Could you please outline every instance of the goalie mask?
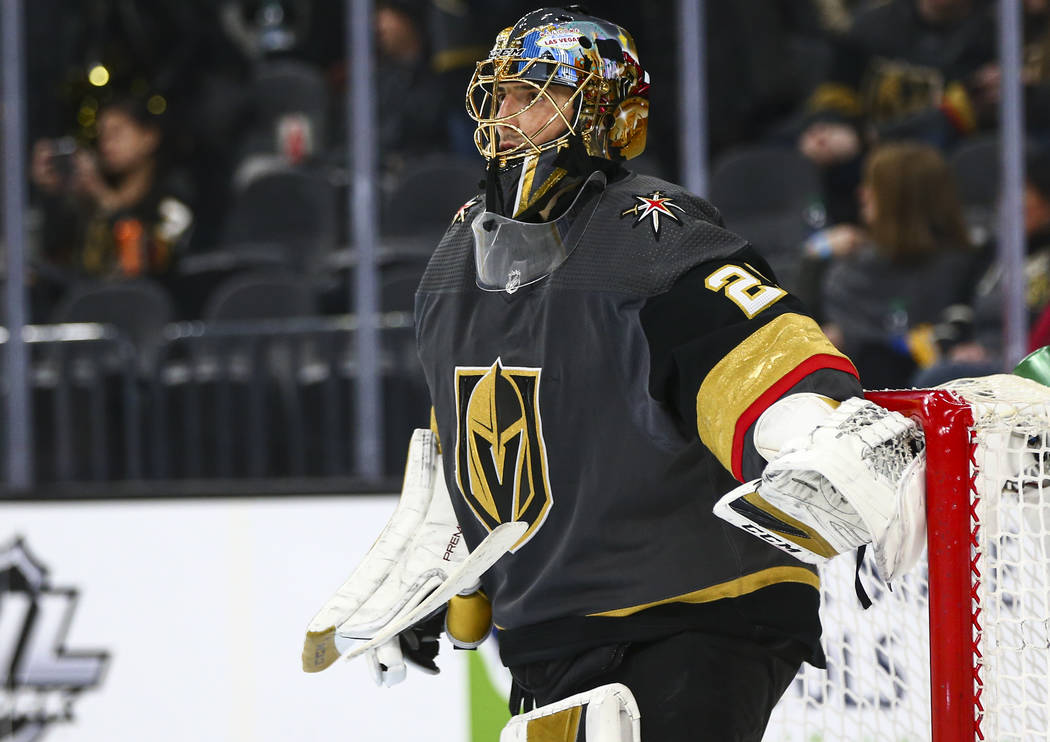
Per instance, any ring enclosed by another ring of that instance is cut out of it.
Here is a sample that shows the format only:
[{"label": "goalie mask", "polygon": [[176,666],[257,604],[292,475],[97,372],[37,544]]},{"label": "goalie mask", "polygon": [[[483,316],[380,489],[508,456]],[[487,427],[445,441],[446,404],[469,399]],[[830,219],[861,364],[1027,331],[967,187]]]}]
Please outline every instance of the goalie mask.
[{"label": "goalie mask", "polygon": [[475,144],[487,161],[486,209],[474,226],[478,286],[486,290],[512,292],[549,274],[571,253],[604,188],[608,176],[614,174],[622,160],[637,156],[644,150],[648,112],[648,75],[640,66],[633,40],[624,28],[584,13],[576,6],[535,10],[499,34],[488,58],[479,62],[467,91],[467,110],[476,123]]},{"label": "goalie mask", "polygon": [[[588,155],[616,161],[633,158],[644,150],[646,138],[649,78],[638,61],[638,53],[629,32],[613,23],[580,12],[579,7],[547,8],[533,11],[499,34],[488,58],[479,62],[467,90],[467,109],[476,124],[475,142],[482,156],[503,168],[528,156],[566,147],[572,138],[578,139]],[[516,111],[500,111],[505,87],[513,85],[528,86],[532,101]],[[550,104],[553,112],[537,130],[525,131],[520,118],[542,101]],[[500,136],[514,140],[514,146],[500,148]]]}]

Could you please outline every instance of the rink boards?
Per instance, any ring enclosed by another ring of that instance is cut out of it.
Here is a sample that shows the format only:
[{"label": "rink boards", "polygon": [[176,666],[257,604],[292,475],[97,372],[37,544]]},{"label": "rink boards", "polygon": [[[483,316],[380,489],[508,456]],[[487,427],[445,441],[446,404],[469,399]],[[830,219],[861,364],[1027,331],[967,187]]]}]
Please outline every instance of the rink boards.
[{"label": "rink boards", "polygon": [[340,663],[317,675],[300,671],[302,639],[308,621],[372,543],[396,503],[392,496],[346,498],[212,499],[0,504],[0,674],[14,677],[14,690],[0,690],[0,740],[78,742],[148,739],[152,742],[286,742],[290,740],[352,739],[356,742],[423,739],[468,740],[466,658],[443,646],[438,677],[416,674],[398,688],[377,688],[363,666]]},{"label": "rink boards", "polygon": [[[477,653],[454,651],[444,642],[438,661],[442,674],[434,677],[411,671],[407,682],[393,688],[375,687],[364,664],[339,663],[319,674],[304,674],[299,667],[303,633],[311,617],[367,551],[397,503],[393,495],[345,497],[170,499],[0,504],[0,672],[10,689],[0,682],[0,742],[101,742],[140,738],[158,742],[285,742],[289,740],[349,739],[358,742],[429,739],[439,742],[495,742],[506,715],[503,701],[510,685],[492,640]],[[787,708],[780,710],[765,739],[771,742],[812,742]],[[834,704],[850,728],[856,729],[856,711]]]}]

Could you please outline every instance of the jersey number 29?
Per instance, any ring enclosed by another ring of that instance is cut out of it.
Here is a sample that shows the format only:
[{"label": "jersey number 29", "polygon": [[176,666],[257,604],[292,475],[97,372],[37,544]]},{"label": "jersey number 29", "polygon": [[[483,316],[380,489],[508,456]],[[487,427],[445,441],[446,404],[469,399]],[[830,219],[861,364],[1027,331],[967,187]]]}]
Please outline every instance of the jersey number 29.
[{"label": "jersey number 29", "polygon": [[722,292],[742,310],[749,319],[753,317],[786,295],[786,291],[778,287],[764,284],[751,271],[736,265],[731,264],[720,267],[704,279],[706,288],[713,291]]}]

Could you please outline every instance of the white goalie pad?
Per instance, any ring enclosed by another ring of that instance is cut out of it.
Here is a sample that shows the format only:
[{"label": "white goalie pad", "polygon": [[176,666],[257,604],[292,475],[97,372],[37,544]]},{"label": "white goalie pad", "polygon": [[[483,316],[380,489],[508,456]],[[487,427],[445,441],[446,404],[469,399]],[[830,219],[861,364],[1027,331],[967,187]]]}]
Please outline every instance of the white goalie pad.
[{"label": "white goalie pad", "polygon": [[449,573],[468,555],[443,479],[435,434],[420,428],[414,432],[410,444],[402,492],[397,507],[376,541],[357,568],[310,622],[303,650],[303,670],[315,673],[328,667],[359,638],[369,638],[403,610],[410,610],[446,579]]},{"label": "white goalie pad", "polygon": [[761,479],[742,485],[720,499],[714,510],[716,515],[804,561],[815,564],[868,543],[872,544],[876,567],[883,580],[890,582],[908,571],[920,557],[925,543],[925,454],[921,429],[916,422],[857,397],[842,403],[807,436],[792,441],[766,466]]},{"label": "white goalie pad", "polygon": [[531,712],[513,717],[501,731],[499,742],[640,742],[640,713],[632,693],[624,684],[615,683],[602,686],[535,709]]}]

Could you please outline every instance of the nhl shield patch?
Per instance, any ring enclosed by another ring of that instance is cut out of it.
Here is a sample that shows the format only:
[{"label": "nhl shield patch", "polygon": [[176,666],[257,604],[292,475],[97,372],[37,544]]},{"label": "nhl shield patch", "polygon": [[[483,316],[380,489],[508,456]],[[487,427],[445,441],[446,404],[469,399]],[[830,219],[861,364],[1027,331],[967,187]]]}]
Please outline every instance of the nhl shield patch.
[{"label": "nhl shield patch", "polygon": [[478,520],[489,532],[502,523],[521,521],[528,523],[528,529],[511,551],[515,551],[527,542],[542,525],[553,502],[547,470],[547,456],[540,417],[539,396],[541,369],[504,366],[498,358],[490,367],[457,367],[455,380],[457,409],[456,474],[458,488]]},{"label": "nhl shield patch", "polygon": [[633,198],[637,201],[633,206],[622,211],[619,217],[634,216],[635,220],[632,224],[632,229],[647,219],[655,239],[660,240],[661,216],[677,223],[681,221],[675,211],[684,213],[684,209],[676,203],[673,198],[665,196],[661,191],[657,190],[647,195],[634,194]]}]

